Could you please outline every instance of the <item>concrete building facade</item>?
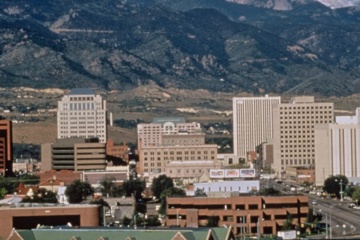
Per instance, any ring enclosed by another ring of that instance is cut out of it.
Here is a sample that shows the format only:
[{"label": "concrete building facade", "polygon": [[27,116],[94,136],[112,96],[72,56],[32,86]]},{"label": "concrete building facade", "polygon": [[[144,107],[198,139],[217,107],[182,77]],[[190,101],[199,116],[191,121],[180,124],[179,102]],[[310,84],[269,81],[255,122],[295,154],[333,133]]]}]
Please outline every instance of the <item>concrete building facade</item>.
[{"label": "concrete building facade", "polygon": [[98,137],[101,143],[105,143],[107,138],[106,123],[106,102],[100,95],[96,95],[93,90],[84,88],[74,88],[68,95],[64,95],[61,101],[58,102],[57,121],[57,138],[62,139],[64,138],[81,137],[87,138]]},{"label": "concrete building facade", "polygon": [[183,117],[164,117],[162,118],[154,118],[152,123],[144,124],[138,124],[137,128],[138,140],[138,148],[140,149],[144,147],[159,146],[166,144],[163,140],[163,137],[167,135],[176,135],[187,134],[202,133],[200,124],[195,122],[187,123]]},{"label": "concrete building facade", "polygon": [[12,122],[9,120],[1,119],[0,117],[0,171],[1,175],[6,176],[11,176],[13,173],[12,166],[13,162],[13,158],[12,133]]},{"label": "concrete building facade", "polygon": [[[166,173],[177,178],[187,177],[188,178],[198,178],[201,170],[201,174],[207,169],[200,169],[201,165],[192,170],[184,166],[190,165],[194,166],[194,162],[198,162],[203,161],[207,167],[209,161],[213,163],[212,166],[217,164],[217,144],[205,144],[205,134],[202,132],[200,124],[195,122],[187,123],[183,117],[167,117],[163,118],[155,118],[151,124],[138,124],[138,135],[139,163],[138,173],[147,178],[162,173]],[[171,169],[172,166],[179,166],[179,161],[181,166],[175,169]],[[184,170],[180,167],[185,167]]]},{"label": "concrete building facade", "polygon": [[51,162],[43,164],[52,169],[43,169],[44,171],[55,170],[71,170],[75,171],[98,170],[105,170],[107,164],[106,157],[106,148],[105,143],[93,142],[91,140],[82,138],[71,138],[67,139],[58,139],[55,143],[51,144],[45,144],[41,146],[41,150],[42,162]]},{"label": "concrete building facade", "polygon": [[270,97],[266,95],[265,97],[251,97],[233,98],[233,145],[234,153],[237,157],[246,159],[248,151],[255,151],[255,147],[273,137],[273,116],[272,118],[273,108],[281,103],[281,97]]},{"label": "concrete building facade", "polygon": [[[140,163],[142,167],[141,172],[145,177],[149,175],[149,173],[158,173],[167,172],[166,165],[171,165],[173,161],[187,163],[191,164],[192,162],[199,161],[212,161],[212,167],[217,164],[217,145],[211,144],[203,144],[201,145],[161,146],[142,148],[140,152]],[[172,175],[176,175],[177,170],[168,168],[168,172]],[[188,177],[196,177],[198,173],[190,174],[189,173]]]},{"label": "concrete building facade", "polygon": [[206,226],[209,216],[219,216],[219,226],[233,226],[235,235],[242,234],[249,236],[256,235],[258,227],[261,234],[275,234],[281,229],[290,214],[292,217],[292,224],[297,227],[306,222],[308,210],[308,197],[302,195],[290,196],[292,195],[280,196],[252,196],[248,195],[244,196],[235,196],[214,198],[208,197],[167,197],[166,226],[184,226],[191,227]]},{"label": "concrete building facade", "polygon": [[331,124],[334,120],[334,104],[325,102],[315,102],[314,97],[312,96],[303,96],[301,97],[293,97],[289,103],[283,103],[274,107],[273,111],[273,148],[274,154],[272,167],[275,171],[277,177],[281,178],[285,177],[285,170],[287,166],[314,166],[316,158],[315,155],[315,125],[320,124]]},{"label": "concrete building facade", "polygon": [[332,175],[344,175],[349,178],[352,177],[360,177],[360,124],[324,124],[316,126],[315,130],[316,134],[315,144],[316,150],[316,162],[315,166],[316,174],[316,185],[320,186],[324,184],[325,179]]}]

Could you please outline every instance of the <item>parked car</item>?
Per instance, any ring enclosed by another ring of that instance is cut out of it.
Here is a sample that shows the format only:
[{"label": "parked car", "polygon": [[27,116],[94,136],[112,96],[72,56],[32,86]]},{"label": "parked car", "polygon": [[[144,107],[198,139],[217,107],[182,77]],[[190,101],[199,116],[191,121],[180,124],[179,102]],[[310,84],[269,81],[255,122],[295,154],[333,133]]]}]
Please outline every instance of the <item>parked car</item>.
[{"label": "parked car", "polygon": [[315,200],[314,199],[311,203],[313,204],[311,205],[317,205],[317,201]]}]

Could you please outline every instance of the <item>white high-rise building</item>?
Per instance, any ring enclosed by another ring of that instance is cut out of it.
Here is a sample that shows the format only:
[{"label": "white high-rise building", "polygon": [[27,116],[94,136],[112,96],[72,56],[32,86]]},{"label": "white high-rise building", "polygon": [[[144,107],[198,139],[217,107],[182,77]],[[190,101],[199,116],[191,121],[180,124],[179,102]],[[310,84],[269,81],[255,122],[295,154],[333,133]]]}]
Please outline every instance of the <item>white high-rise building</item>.
[{"label": "white high-rise building", "polygon": [[57,137],[60,139],[64,138],[81,137],[89,138],[98,137],[101,143],[105,143],[107,138],[106,123],[106,102],[100,95],[96,95],[93,90],[85,88],[74,88],[68,95],[64,95],[61,101],[58,102],[57,121]]},{"label": "white high-rise building", "polygon": [[233,98],[233,136],[234,154],[239,158],[246,158],[247,152],[251,151],[255,151],[256,146],[272,138],[273,130],[273,123],[272,125],[273,117],[273,108],[281,103],[281,96],[271,97],[267,95],[264,97],[240,97]]},{"label": "white high-rise building", "polygon": [[336,117],[336,123],[328,124],[319,124],[315,126],[315,146],[316,150],[315,155],[316,160],[315,163],[315,182],[318,187],[324,184],[325,179],[331,176],[344,175],[348,178],[360,178],[360,108],[356,108],[356,116],[341,116]]}]

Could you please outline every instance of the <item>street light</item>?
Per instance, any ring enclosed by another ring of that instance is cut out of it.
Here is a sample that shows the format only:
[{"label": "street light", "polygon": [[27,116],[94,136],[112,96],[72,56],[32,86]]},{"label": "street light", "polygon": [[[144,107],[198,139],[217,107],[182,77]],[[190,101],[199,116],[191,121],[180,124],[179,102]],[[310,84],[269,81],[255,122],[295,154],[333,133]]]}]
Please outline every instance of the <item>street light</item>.
[{"label": "street light", "polygon": [[260,217],[258,217],[257,224],[257,239],[259,240],[260,238]]},{"label": "street light", "polygon": [[[330,230],[329,228],[330,232],[330,239],[332,239],[332,207],[333,209],[336,205],[335,203],[334,205],[330,205]],[[339,205],[341,205],[340,202]]]},{"label": "street light", "polygon": [[[343,189],[343,179],[340,179],[339,183],[340,187],[340,193],[339,191],[340,195],[340,201],[343,201],[343,192],[344,194]],[[336,182],[338,182],[338,179],[335,179]]]},{"label": "street light", "polygon": [[[329,236],[328,232],[329,234],[328,226],[328,216],[326,212],[324,212],[324,213],[326,217],[326,229],[325,227],[326,233],[325,231],[326,235],[326,239],[330,238],[329,237]],[[320,211],[322,215],[322,210],[320,209],[319,208],[319,213]]]}]

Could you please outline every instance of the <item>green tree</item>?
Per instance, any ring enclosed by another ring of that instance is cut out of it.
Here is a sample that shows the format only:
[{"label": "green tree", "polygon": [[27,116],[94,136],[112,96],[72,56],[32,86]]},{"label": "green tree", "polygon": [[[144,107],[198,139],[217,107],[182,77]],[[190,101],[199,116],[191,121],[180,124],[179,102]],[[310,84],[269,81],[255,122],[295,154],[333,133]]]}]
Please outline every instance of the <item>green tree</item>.
[{"label": "green tree", "polygon": [[165,215],[166,213],[166,198],[171,196],[172,197],[179,197],[186,196],[186,194],[184,190],[176,187],[172,187],[165,190],[161,193],[160,200],[161,204],[160,205],[159,213]]},{"label": "green tree", "polygon": [[202,189],[197,189],[195,192],[195,196],[207,196],[204,190]]},{"label": "green tree", "polygon": [[307,218],[306,222],[308,223],[315,224],[322,220],[323,216],[319,213],[314,212],[314,209],[313,208],[309,208],[309,210],[307,214]]},{"label": "green tree", "polygon": [[39,191],[33,192],[35,193],[31,196],[25,196],[22,200],[21,202],[26,203],[26,202],[33,203],[58,203],[57,194],[44,188],[41,188],[37,190]]},{"label": "green tree", "polygon": [[112,192],[115,187],[115,182],[114,184],[115,177],[111,176],[113,177],[103,177],[105,178],[101,179],[100,184],[101,188],[101,192],[103,196],[112,196]]},{"label": "green tree", "polygon": [[341,189],[344,191],[349,181],[348,180],[346,176],[342,175],[338,175],[334,176],[331,176],[324,181],[324,185],[323,189],[329,194],[335,194],[339,199],[340,195],[340,191]]},{"label": "green tree", "polygon": [[121,221],[121,223],[125,226],[126,226],[130,225],[131,221],[131,219],[129,217],[125,216],[124,216]]},{"label": "green tree", "polygon": [[6,189],[4,188],[0,188],[0,199],[3,199],[4,197],[7,193]]},{"label": "green tree", "polygon": [[133,179],[131,180],[125,181],[123,184],[123,189],[127,197],[128,196],[134,196],[136,200],[137,199],[141,199],[142,197],[141,195],[144,190],[146,186],[146,182],[139,179]]},{"label": "green tree", "polygon": [[16,188],[19,184],[19,180],[17,178],[13,177],[6,177],[0,176],[0,188],[5,188],[7,192],[7,193],[12,194],[16,191]]},{"label": "green tree", "polygon": [[172,178],[168,177],[165,175],[161,175],[158,177],[153,179],[153,181],[151,187],[151,191],[152,191],[154,196],[159,199],[163,191],[169,188],[175,187],[174,186],[174,184]]},{"label": "green tree", "polygon": [[282,230],[289,230],[293,229],[293,227],[292,222],[293,218],[291,214],[287,214],[287,218],[284,222],[282,228]]},{"label": "green tree", "polygon": [[206,226],[209,227],[218,227],[219,221],[219,216],[212,216],[208,217],[208,218]]},{"label": "green tree", "polygon": [[146,226],[160,226],[161,224],[160,219],[159,221],[158,217],[154,216],[149,216],[146,220],[145,218]]},{"label": "green tree", "polygon": [[358,204],[360,203],[360,187],[355,187],[355,188],[352,194],[352,200]]},{"label": "green tree", "polygon": [[25,183],[23,184],[31,185],[35,185],[39,184],[40,178],[40,177],[30,174],[21,174],[23,175],[19,175],[19,181]]},{"label": "green tree", "polygon": [[66,187],[65,194],[68,198],[69,203],[80,203],[85,200],[86,200],[86,198],[94,193],[94,190],[89,183],[85,182],[81,182],[80,180],[75,180]]}]

